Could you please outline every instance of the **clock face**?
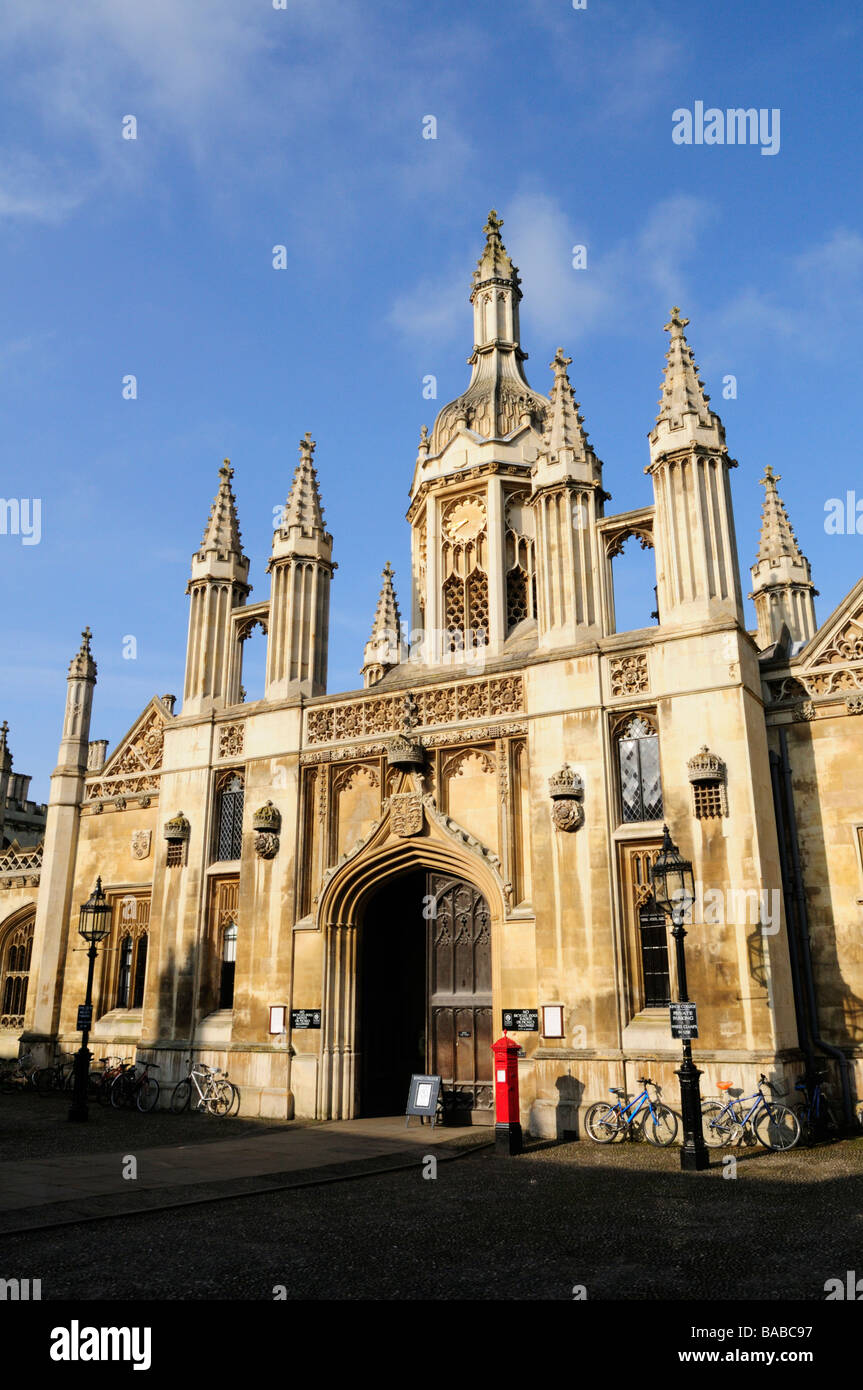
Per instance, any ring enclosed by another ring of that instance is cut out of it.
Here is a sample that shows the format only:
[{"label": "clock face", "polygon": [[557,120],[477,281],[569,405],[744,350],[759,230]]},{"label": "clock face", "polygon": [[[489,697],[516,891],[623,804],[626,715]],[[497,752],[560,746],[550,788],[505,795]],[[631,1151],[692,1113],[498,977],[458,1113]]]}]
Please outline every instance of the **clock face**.
[{"label": "clock face", "polygon": [[483,503],[478,498],[466,498],[455,502],[446,514],[444,522],[444,531],[448,538],[454,541],[463,541],[475,538],[485,526],[486,515]]},{"label": "clock face", "polygon": [[528,493],[517,493],[511,495],[506,506],[506,520],[507,528],[519,535],[533,537],[533,515],[528,503]]}]

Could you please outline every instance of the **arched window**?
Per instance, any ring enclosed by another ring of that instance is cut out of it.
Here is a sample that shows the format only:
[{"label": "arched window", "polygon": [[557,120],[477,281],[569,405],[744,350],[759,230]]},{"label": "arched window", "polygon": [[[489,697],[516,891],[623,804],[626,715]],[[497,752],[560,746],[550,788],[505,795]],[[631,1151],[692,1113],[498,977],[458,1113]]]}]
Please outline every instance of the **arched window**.
[{"label": "arched window", "polygon": [[215,839],[214,852],[217,861],[232,861],[241,859],[243,806],[244,802],[244,780],[242,772],[231,770],[222,775],[217,784],[216,792]]},{"label": "arched window", "polygon": [[127,894],[117,899],[115,908],[116,974],[113,995],[108,994],[108,1007],[120,1009],[137,1009],[143,1007],[149,937],[148,932],[150,902],[148,898]]},{"label": "arched window", "polygon": [[24,1023],[33,941],[35,914],[9,927],[0,941],[0,1028],[22,1028]]},{"label": "arched window", "polygon": [[658,733],[650,716],[640,713],[625,719],[617,734],[620,785],[621,817],[624,823],[662,820],[663,806],[660,770]]},{"label": "arched window", "polygon": [[235,922],[230,922],[223,931],[222,942],[219,1009],[231,1009],[233,1005],[235,965],[236,960],[237,926]]}]

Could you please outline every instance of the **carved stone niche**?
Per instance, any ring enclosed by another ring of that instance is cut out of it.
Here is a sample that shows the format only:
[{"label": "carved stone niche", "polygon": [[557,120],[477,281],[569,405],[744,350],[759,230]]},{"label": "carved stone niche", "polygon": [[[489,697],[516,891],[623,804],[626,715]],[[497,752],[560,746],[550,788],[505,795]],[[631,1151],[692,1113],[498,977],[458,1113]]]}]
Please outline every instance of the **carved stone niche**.
[{"label": "carved stone niche", "polygon": [[279,834],[281,827],[281,814],[270,800],[265,805],[255,812],[252,819],[252,828],[255,833],[254,840],[254,848],[259,857],[268,860],[274,858],[278,851],[280,843]]},{"label": "carved stone niche", "polygon": [[549,791],[552,801],[552,820],[558,830],[569,832],[577,830],[584,822],[585,816],[583,805],[584,789],[583,778],[565,762],[560,770],[548,779]]},{"label": "carved stone niche", "polygon": [[720,818],[728,816],[726,787],[727,775],[726,763],[703,744],[698,753],[688,760],[687,767],[688,777],[692,791],[692,808],[694,817],[698,819]]}]

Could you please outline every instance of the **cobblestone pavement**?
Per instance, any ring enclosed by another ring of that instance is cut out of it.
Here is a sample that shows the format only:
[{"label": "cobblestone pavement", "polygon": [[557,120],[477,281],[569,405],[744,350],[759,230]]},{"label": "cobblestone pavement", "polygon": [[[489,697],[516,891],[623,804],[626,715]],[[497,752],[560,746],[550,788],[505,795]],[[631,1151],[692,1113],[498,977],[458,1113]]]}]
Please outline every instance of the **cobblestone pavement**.
[{"label": "cobblestone pavement", "polygon": [[[43,1098],[34,1092],[21,1095],[0,1095],[0,1161],[108,1152],[141,1145],[196,1144],[269,1133],[287,1128],[284,1121],[210,1116],[203,1113],[186,1112],[178,1116],[164,1109],[143,1115],[135,1110],[117,1110],[90,1103],[88,1120],[85,1124],[70,1123],[66,1118],[72,1096],[67,1093],[56,1093]],[[293,1121],[290,1128],[315,1125],[317,1121]]]},{"label": "cobblestone pavement", "polygon": [[711,1172],[681,1174],[678,1152],[628,1144],[602,1150],[586,1141],[536,1147],[516,1159],[501,1158],[486,1148],[439,1166],[436,1179],[425,1179],[422,1145],[411,1170],[298,1189],[3,1238],[6,1270],[42,1281],[42,1299],[272,1299],[278,1286],[292,1299],[572,1300],[574,1286],[584,1286],[589,1299],[824,1300],[824,1281],[863,1268],[863,1139],[780,1155],[745,1150],[736,1154],[736,1178],[719,1153]]}]

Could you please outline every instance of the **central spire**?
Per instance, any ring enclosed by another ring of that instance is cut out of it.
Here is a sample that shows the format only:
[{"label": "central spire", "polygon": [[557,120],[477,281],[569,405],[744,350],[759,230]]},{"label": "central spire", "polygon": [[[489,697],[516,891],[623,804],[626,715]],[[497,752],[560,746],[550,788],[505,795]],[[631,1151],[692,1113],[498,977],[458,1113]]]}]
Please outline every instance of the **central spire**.
[{"label": "central spire", "polygon": [[518,270],[513,264],[501,239],[500,230],[504,224],[495,209],[491,209],[483,230],[486,236],[486,244],[473,275],[473,291],[493,280],[508,280],[518,292],[520,298]]},{"label": "central spire", "polygon": [[548,410],[548,400],[532,390],[525,377],[522,364],[527,358],[520,345],[519,304],[522,297],[518,269],[514,266],[501,238],[502,220],[493,208],[484,227],[485,244],[473,275],[470,297],[474,316],[474,346],[468,362],[473,369],[470,385],[463,394],[439,412],[430,441],[430,455],[438,455],[463,427],[485,439],[506,437],[526,424],[542,430]]}]

